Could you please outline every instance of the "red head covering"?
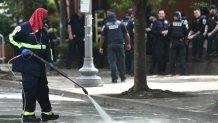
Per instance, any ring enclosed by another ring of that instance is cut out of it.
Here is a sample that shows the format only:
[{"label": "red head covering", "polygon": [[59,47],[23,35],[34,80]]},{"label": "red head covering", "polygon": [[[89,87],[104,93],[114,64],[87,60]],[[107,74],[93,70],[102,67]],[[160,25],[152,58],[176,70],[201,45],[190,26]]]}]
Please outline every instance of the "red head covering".
[{"label": "red head covering", "polygon": [[41,28],[42,30],[43,25],[43,21],[44,17],[48,12],[47,10],[42,8],[37,8],[39,9],[36,9],[29,20],[31,26],[33,30],[33,32],[38,32]]}]

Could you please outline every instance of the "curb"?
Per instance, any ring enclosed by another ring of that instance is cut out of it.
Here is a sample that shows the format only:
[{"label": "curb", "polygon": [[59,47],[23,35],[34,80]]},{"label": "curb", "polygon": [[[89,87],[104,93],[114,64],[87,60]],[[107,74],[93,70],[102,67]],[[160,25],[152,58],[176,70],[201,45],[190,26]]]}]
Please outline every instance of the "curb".
[{"label": "curb", "polygon": [[[199,120],[203,121],[207,121],[214,122],[218,121],[218,115],[214,115],[209,113],[202,112],[190,111],[182,109],[179,109],[161,105],[153,104],[136,100],[119,98],[111,97],[103,95],[91,95],[97,102],[104,105],[115,106],[119,106],[131,109],[135,109],[148,112],[152,112],[169,115],[170,117],[177,118],[181,118],[183,117],[193,119],[197,121]],[[49,88],[51,94],[59,95],[67,97],[72,97],[82,99],[87,101],[89,100],[85,94],[77,93],[66,91],[55,89]],[[0,86],[19,88],[20,88],[20,84],[10,80],[4,80],[0,79]]]}]

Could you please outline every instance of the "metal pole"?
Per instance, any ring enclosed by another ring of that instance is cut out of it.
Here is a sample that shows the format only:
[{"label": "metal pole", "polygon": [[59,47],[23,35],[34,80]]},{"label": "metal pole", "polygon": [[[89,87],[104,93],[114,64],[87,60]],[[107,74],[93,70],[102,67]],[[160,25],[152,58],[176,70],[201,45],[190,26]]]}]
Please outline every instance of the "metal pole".
[{"label": "metal pole", "polygon": [[90,0],[90,10],[89,12],[85,14],[85,47],[85,55],[83,67],[79,70],[80,74],[81,74],[80,77],[77,77],[76,80],[78,83],[84,87],[91,87],[102,86],[102,81],[100,77],[96,75],[98,73],[98,69],[96,69],[93,63],[93,56],[92,39],[92,34],[93,36],[92,27],[92,18],[93,20],[92,13],[92,0]]}]

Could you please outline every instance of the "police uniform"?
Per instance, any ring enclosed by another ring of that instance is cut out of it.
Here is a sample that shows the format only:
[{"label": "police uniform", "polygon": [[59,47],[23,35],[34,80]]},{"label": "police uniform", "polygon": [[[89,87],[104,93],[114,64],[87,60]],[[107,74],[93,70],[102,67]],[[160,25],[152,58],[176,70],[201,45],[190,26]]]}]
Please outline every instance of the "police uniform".
[{"label": "police uniform", "polygon": [[175,75],[176,69],[176,65],[177,53],[178,55],[180,64],[181,74],[185,74],[185,70],[186,54],[185,43],[184,38],[187,36],[188,32],[188,31],[185,24],[180,20],[177,20],[172,22],[169,28],[169,32],[168,33],[171,40],[171,53],[170,60],[171,74],[174,75]]},{"label": "police uniform", "polygon": [[159,20],[158,18],[158,20],[154,22],[152,27],[151,31],[153,35],[153,38],[155,42],[154,47],[154,56],[157,61],[158,73],[159,74],[164,74],[164,73],[166,69],[166,65],[168,57],[169,47],[169,39],[167,35],[163,35],[161,31],[168,30],[169,26],[169,24],[167,20]]},{"label": "police uniform", "polygon": [[112,82],[116,82],[118,78],[118,70],[120,75],[121,81],[126,79],[125,74],[125,61],[124,44],[124,34],[127,33],[127,30],[125,26],[122,22],[115,19],[109,19],[108,21],[103,28],[102,32],[102,36],[106,38],[107,42],[107,48],[108,62],[110,66],[111,72]]},{"label": "police uniform", "polygon": [[[24,91],[23,95],[24,94],[26,99],[26,103],[24,111],[27,112],[34,112],[35,110],[37,100],[40,105],[43,113],[44,112],[50,112],[51,110],[51,106],[48,95],[49,95],[48,82],[46,77],[45,64],[40,61],[33,56],[28,56],[26,57],[20,57],[13,62],[12,66],[12,70],[17,72],[21,72],[22,76],[22,82]],[[22,49],[29,49],[36,54],[46,60],[50,62],[52,62],[52,56],[50,46],[50,42],[49,42],[46,30],[42,29],[42,30],[34,34],[29,22],[30,21],[27,21],[16,27],[14,31],[9,35],[9,42],[14,48],[15,55],[17,55],[21,54]]]},{"label": "police uniform", "polygon": [[203,45],[205,38],[203,34],[205,31],[205,27],[207,23],[207,20],[205,16],[200,16],[199,18],[195,18],[192,22],[191,31],[192,29],[193,33],[201,32],[199,33],[201,34],[199,34],[194,37],[193,36],[192,43],[192,57],[196,59],[200,59],[202,55],[203,51]]},{"label": "police uniform", "polygon": [[126,62],[126,73],[129,74],[133,75],[134,73],[134,20],[130,20],[127,25],[127,30],[130,36],[131,49],[126,51],[126,60],[125,58]]},{"label": "police uniform", "polygon": [[[214,52],[215,50],[218,54],[218,32],[215,32],[214,34],[209,37],[208,36],[207,49],[207,53],[208,55]],[[216,26],[218,22],[218,13],[214,14],[216,15],[210,16],[209,15],[207,23],[208,27],[208,31],[206,32],[210,33]]]}]

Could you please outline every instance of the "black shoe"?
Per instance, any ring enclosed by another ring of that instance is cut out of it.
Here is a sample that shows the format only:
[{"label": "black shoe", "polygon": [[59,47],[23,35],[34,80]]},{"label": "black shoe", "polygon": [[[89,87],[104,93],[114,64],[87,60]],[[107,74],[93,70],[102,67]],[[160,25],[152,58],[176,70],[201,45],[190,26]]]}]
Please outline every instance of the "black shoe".
[{"label": "black shoe", "polygon": [[36,118],[35,115],[22,115],[22,119],[20,119],[24,122],[36,122],[34,123],[38,122],[41,122],[41,119],[40,118]]},{"label": "black shoe", "polygon": [[44,114],[46,113],[41,113],[42,122],[46,122],[50,120],[55,120],[59,118],[59,115],[53,113],[50,115]]},{"label": "black shoe", "polygon": [[214,57],[218,56],[217,52],[216,51],[211,53],[208,55]]},{"label": "black shoe", "polygon": [[126,78],[127,77],[122,77],[121,80],[121,82],[125,82]]},{"label": "black shoe", "polygon": [[112,80],[112,83],[117,83],[117,80]]}]

